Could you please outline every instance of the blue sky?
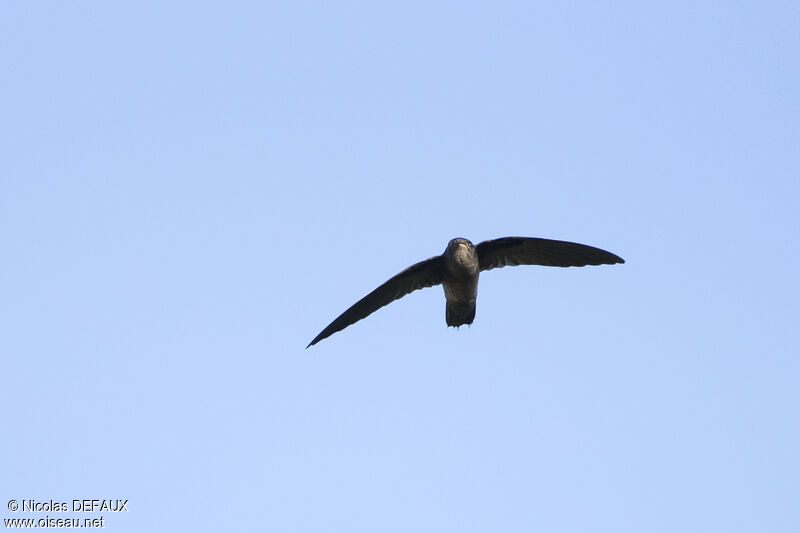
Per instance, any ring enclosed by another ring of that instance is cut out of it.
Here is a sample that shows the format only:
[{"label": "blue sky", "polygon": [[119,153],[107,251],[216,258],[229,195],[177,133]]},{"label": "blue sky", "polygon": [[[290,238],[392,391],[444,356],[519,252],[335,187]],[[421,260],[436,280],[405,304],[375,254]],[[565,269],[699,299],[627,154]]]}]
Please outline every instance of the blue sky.
[{"label": "blue sky", "polygon": [[[799,531],[800,525],[800,360],[797,350],[800,105],[800,9],[795,2],[770,2],[401,2],[225,2],[13,2],[0,7],[2,125],[0,135],[0,345],[4,415],[0,454],[1,518],[45,516],[7,511],[5,500],[129,499],[128,513],[104,515],[110,531],[483,532]],[[578,241],[613,251],[628,260],[625,265],[566,269],[508,268],[483,273],[473,327],[446,329],[442,288],[420,290],[306,351],[305,344],[349,305],[406,266],[441,252],[453,236],[479,241],[510,234]],[[48,513],[59,518],[100,517],[96,514]]]}]

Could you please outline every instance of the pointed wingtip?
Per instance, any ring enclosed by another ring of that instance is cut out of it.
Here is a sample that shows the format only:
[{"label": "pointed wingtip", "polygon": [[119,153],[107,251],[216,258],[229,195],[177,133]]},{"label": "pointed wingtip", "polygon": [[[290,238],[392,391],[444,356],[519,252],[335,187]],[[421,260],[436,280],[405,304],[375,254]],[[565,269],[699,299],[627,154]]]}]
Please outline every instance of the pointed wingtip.
[{"label": "pointed wingtip", "polygon": [[313,339],[306,347],[306,349],[307,349],[319,342],[321,340],[322,340],[319,335]]}]

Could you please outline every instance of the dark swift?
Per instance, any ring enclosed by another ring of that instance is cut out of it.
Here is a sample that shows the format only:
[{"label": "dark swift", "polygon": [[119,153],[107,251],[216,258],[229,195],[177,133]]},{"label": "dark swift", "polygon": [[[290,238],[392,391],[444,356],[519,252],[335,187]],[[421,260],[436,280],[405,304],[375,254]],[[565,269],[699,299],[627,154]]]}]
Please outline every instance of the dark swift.
[{"label": "dark swift", "polygon": [[617,255],[601,249],[577,243],[539,238],[506,237],[498,239],[484,241],[476,245],[463,238],[451,239],[444,253],[415,264],[397,274],[350,307],[318,334],[309,344],[307,348],[369,315],[384,306],[418,289],[443,284],[446,301],[446,325],[456,327],[472,323],[475,316],[479,272],[507,266],[532,265],[563,267],[580,267],[588,265],[615,264],[626,262]]}]

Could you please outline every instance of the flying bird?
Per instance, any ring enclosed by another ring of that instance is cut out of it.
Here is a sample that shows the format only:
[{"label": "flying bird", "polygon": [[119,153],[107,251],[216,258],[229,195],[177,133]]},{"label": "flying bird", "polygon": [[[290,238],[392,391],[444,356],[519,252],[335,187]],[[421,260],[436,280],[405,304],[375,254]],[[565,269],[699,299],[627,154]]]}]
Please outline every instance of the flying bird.
[{"label": "flying bird", "polygon": [[446,325],[456,327],[472,323],[475,316],[479,272],[507,266],[532,265],[563,267],[625,263],[623,259],[612,253],[591,246],[570,242],[537,238],[507,237],[498,239],[484,241],[476,245],[464,238],[451,239],[444,253],[417,263],[397,274],[350,307],[318,334],[309,344],[307,348],[364,318],[382,307],[418,289],[443,284],[446,301]]}]

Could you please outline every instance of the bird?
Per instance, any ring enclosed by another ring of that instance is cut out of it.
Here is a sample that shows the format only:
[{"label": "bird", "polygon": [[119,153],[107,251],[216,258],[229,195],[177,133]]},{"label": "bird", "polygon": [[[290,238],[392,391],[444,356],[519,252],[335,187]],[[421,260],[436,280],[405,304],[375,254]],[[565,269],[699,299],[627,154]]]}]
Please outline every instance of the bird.
[{"label": "bird", "polygon": [[417,263],[400,272],[355,303],[334,320],[309,343],[306,349],[353,324],[392,302],[416,290],[442,284],[446,301],[445,318],[448,328],[472,324],[475,318],[478,281],[480,272],[506,266],[533,265],[560,267],[580,267],[590,265],[608,265],[626,263],[622,258],[610,252],[591,246],[565,241],[527,237],[505,237],[481,242],[476,245],[464,238],[455,238],[450,240],[444,253]]}]

